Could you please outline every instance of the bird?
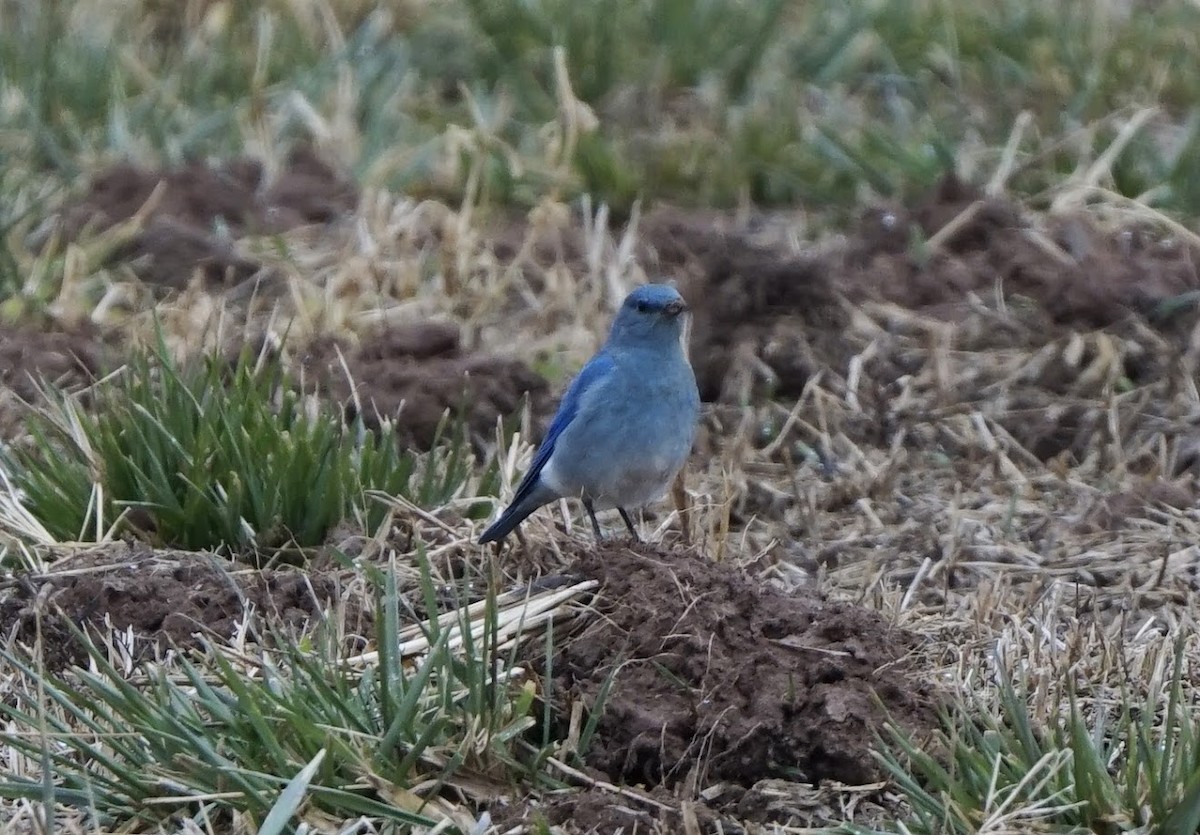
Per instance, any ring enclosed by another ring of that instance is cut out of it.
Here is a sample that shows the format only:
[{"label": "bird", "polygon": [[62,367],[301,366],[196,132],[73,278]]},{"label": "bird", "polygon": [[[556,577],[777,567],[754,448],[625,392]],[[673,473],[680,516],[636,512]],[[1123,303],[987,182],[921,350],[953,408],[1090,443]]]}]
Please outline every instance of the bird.
[{"label": "bird", "polygon": [[660,498],[685,464],[691,452],[699,417],[700,401],[695,375],[683,347],[683,325],[689,308],[677,290],[667,284],[654,283],[637,286],[625,298],[612,323],[605,343],[570,382],[550,425],[506,510],[480,535],[479,544],[501,541],[537,508],[561,498],[578,498],[587,512],[597,541],[604,540],[595,510],[617,508],[633,540],[641,541],[627,509],[644,506]]}]

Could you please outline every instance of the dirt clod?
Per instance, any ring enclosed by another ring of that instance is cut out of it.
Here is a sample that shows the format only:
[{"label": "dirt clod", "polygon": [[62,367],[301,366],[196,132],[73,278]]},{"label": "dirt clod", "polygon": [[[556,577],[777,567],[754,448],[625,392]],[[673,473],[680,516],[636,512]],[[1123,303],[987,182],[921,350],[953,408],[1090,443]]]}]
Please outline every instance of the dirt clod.
[{"label": "dirt clod", "polygon": [[27,421],[27,406],[40,404],[40,385],[47,384],[69,392],[75,391],[93,382],[109,368],[113,359],[111,350],[96,332],[86,327],[69,331],[6,326],[0,325],[0,441],[11,441],[20,436]]},{"label": "dirt clod", "polygon": [[[348,417],[353,418],[360,403],[367,427],[378,428],[379,418],[399,416],[397,426],[403,441],[423,449],[433,444],[440,423],[448,409],[451,418],[462,413],[474,442],[481,445],[492,440],[498,417],[508,417],[519,411],[523,398],[529,394],[535,414],[543,414],[550,406],[547,382],[521,361],[490,354],[469,352],[462,348],[457,327],[443,322],[392,327],[352,347],[330,339],[311,344],[304,361],[321,387],[346,406]],[[340,348],[350,374],[349,380],[337,354]]]},{"label": "dirt clod", "polygon": [[115,260],[127,263],[142,281],[167,288],[183,288],[198,271],[209,287],[234,287],[257,273],[262,265],[237,253],[233,240],[242,236],[275,234],[306,224],[329,224],[353,209],[358,199],[357,188],[316,155],[309,146],[300,146],[293,151],[280,172],[268,182],[261,161],[239,157],[215,166],[196,161],[173,169],[147,169],[124,163],[97,174],[80,200],[63,208],[61,215],[61,231],[66,240],[75,240],[86,231],[100,232],[128,220],[144,209],[156,188],[163,188],[133,239],[113,254]]},{"label": "dirt clod", "polygon": [[1117,530],[1133,519],[1149,517],[1162,509],[1184,510],[1195,505],[1197,498],[1196,484],[1190,479],[1172,480],[1154,479],[1142,482],[1123,492],[1099,496],[1082,521],[1081,529],[1086,532],[1109,532]]},{"label": "dirt clod", "polygon": [[0,326],[0,384],[25,400],[33,399],[41,381],[67,390],[92,382],[105,366],[108,360],[106,348],[95,333],[86,328],[70,332],[43,330],[21,327]]},{"label": "dirt clod", "polygon": [[592,703],[615,665],[619,670],[586,760],[616,781],[652,786],[677,784],[697,770],[701,786],[724,780],[748,787],[767,777],[866,783],[878,774],[868,751],[885,715],[873,701],[877,696],[896,721],[916,730],[929,726],[934,695],[928,683],[918,681],[904,658],[916,643],[915,636],[890,626],[876,612],[799,593],[788,594],[690,551],[611,546],[582,556],[577,571],[601,582],[598,607],[603,615],[579,635],[568,639],[554,662],[556,685]]},{"label": "dirt clod", "polygon": [[[748,378],[767,378],[765,388],[776,396],[795,397],[814,373],[825,368],[844,376],[850,359],[866,346],[848,338],[849,308],[886,303],[959,327],[956,348],[1005,348],[1078,330],[1116,326],[1129,318],[1160,316],[1162,305],[1200,288],[1200,254],[1185,243],[1138,227],[1106,228],[1082,213],[1057,215],[1038,228],[1014,205],[949,176],[911,209],[886,203],[868,209],[839,245],[801,254],[780,238],[765,238],[747,227],[663,209],[643,221],[644,257],[648,271],[676,277],[696,314],[690,349],[704,399],[735,402],[746,397]],[[1008,310],[972,330],[962,325],[966,312],[994,305],[1003,298]],[[898,366],[891,377],[909,372]]]},{"label": "dirt clod", "polygon": [[[864,214],[856,243],[847,253],[846,266],[850,268],[838,285],[854,301],[882,299],[913,309],[927,309],[954,318],[969,293],[1033,299],[1056,324],[1103,328],[1134,312],[1147,312],[1159,302],[1200,287],[1195,254],[1179,242],[1153,237],[1144,229],[1105,230],[1083,213],[1054,216],[1041,231],[1025,222],[1016,204],[988,195],[950,175],[910,211],[898,206],[877,207]],[[936,241],[940,246],[930,251],[929,242]]]},{"label": "dirt clod", "polygon": [[66,626],[67,622],[107,634],[106,621],[118,631],[131,630],[134,658],[151,657],[171,644],[186,648],[199,645],[198,634],[228,640],[252,610],[256,615],[250,622],[261,623],[262,616],[285,628],[301,628],[318,616],[338,591],[335,576],[279,570],[229,572],[223,559],[210,555],[156,551],[119,543],[75,556],[48,576],[15,577],[0,597],[0,639],[33,647],[37,638],[39,609],[45,661],[51,670],[86,662],[87,652]]}]

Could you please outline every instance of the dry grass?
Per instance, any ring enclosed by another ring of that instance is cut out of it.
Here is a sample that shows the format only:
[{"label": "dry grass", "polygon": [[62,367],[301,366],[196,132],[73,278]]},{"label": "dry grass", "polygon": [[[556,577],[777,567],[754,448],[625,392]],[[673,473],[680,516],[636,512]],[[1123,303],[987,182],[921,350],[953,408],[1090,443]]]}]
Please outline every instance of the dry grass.
[{"label": "dry grass", "polygon": [[[797,401],[714,407],[709,418],[712,455],[694,460],[687,479],[691,538],[704,550],[786,588],[802,585],[873,607],[929,639],[917,662],[952,693],[988,700],[998,662],[1014,670],[1034,695],[1033,710],[1048,723],[1063,713],[1065,681],[1074,681],[1095,702],[1111,702],[1130,689],[1156,704],[1176,636],[1197,633],[1195,587],[1200,516],[1194,508],[1152,507],[1111,529],[1088,527],[1085,520],[1104,498],[1141,489],[1149,472],[1169,473],[1182,452],[1196,401],[1190,352],[1151,388],[1119,394],[1120,356],[1168,350],[1159,336],[1144,327],[1124,334],[1084,332],[1049,342],[1033,330],[1005,350],[971,349],[972,340],[1000,319],[1021,330],[1020,313],[980,304],[956,326],[884,305],[858,309],[844,338],[861,357],[846,380],[831,372],[813,380]],[[645,276],[628,254],[638,246],[635,226],[617,234],[580,224],[590,261],[546,263],[523,255],[504,263],[489,252],[490,229],[466,209],[369,190],[353,223],[335,230],[302,230],[284,235],[289,292],[251,315],[196,285],[156,310],[180,352],[212,337],[211,316],[223,311],[253,331],[290,329],[289,340],[331,332],[368,341],[379,325],[439,318],[460,323],[475,349],[504,352],[569,373],[601,342],[615,299]],[[1051,367],[1070,375],[1067,392],[1042,408],[1076,408],[1079,425],[1097,427],[1080,461],[1041,461],[1007,432],[1003,420],[1016,393]],[[458,522],[456,509],[476,499],[471,481],[449,506],[402,510],[436,566],[444,556],[463,554],[481,570],[499,569],[508,585],[527,581],[525,561],[495,563],[472,543],[480,525]],[[877,417],[862,404],[874,369],[890,357],[917,371],[901,379],[888,411],[905,428],[885,447],[871,440]],[[548,555],[550,568],[567,560],[554,507],[533,516],[523,529],[532,552]],[[880,807],[860,804],[861,787],[811,789],[813,805],[872,822]],[[532,455],[526,432],[498,447],[503,501]],[[567,207],[548,201],[529,216],[526,241],[551,239],[570,223]],[[446,271],[432,283],[419,277],[433,240],[448,241]],[[104,321],[142,339],[150,333],[147,312]],[[805,462],[801,448],[819,450],[835,467],[832,476]],[[679,518],[660,510],[648,530],[658,537]],[[12,808],[11,832],[29,825],[30,807]],[[1200,640],[1187,642],[1188,669],[1200,661]],[[404,565],[413,553],[386,549],[381,554]],[[569,537],[588,535],[567,516]],[[778,833],[810,831],[781,825]],[[761,427],[776,427],[764,443]],[[262,242],[240,242],[250,252]]]},{"label": "dry grass", "polygon": [[[644,529],[657,538],[684,520],[699,549],[787,589],[805,587],[873,607],[928,639],[917,662],[952,693],[995,708],[996,664],[1003,664],[1024,682],[1035,716],[1052,723],[1063,714],[1067,681],[1077,685],[1089,705],[1110,704],[1131,696],[1158,707],[1176,638],[1186,636],[1189,700],[1200,658],[1196,592],[1200,552],[1200,513],[1194,504],[1160,502],[1148,485],[1176,479],[1190,485],[1200,350],[1196,334],[1168,338],[1139,319],[1124,327],[1047,333],[1009,301],[971,298],[956,323],[894,306],[866,305],[854,309],[843,338],[854,357],[843,374],[831,368],[809,382],[802,395],[785,403],[755,398],[709,407],[707,447],[687,472],[687,514],[659,507]],[[523,213],[495,209],[481,194],[484,169],[499,141],[478,125],[456,129],[433,168],[450,170],[461,157],[474,162],[439,179],[466,182],[459,198],[413,197],[368,184],[352,217],[340,223],[236,240],[237,251],[265,262],[280,278],[273,291],[246,297],[207,289],[199,282],[155,304],[145,286],[119,267],[102,266],[90,247],[66,248],[48,313],[62,322],[90,321],[135,344],[152,341],[156,317],[177,354],[217,347],[233,333],[283,335],[295,343],[326,334],[369,342],[381,327],[439,319],[459,325],[467,348],[518,356],[562,384],[602,341],[611,314],[626,291],[649,278],[637,206],[627,224],[611,224],[606,206],[569,204],[552,188]],[[442,507],[396,506],[389,523],[403,522],[412,535],[406,547],[372,531],[358,537],[366,561],[411,566],[418,542],[437,572],[459,557],[507,587],[524,586],[538,570],[556,571],[570,560],[563,536],[587,538],[574,506],[548,508],[523,526],[532,560],[498,561],[472,543],[482,524],[463,520],[460,511],[482,497],[475,476]],[[1107,189],[1117,157],[1155,115],[1147,108],[1079,159],[1078,173],[1040,194],[1052,212],[1080,208],[1112,227],[1147,221],[1194,243],[1191,225]],[[556,86],[559,116],[530,155],[544,171],[557,171],[593,115],[560,74]],[[864,803],[864,787],[799,788],[790,784],[779,791],[846,819],[874,823],[899,802],[885,790]],[[1014,437],[1014,421],[1069,411],[1082,453],[1044,460]],[[363,141],[348,118],[349,100],[295,104],[325,149],[354,149]],[[533,428],[529,418],[513,440],[498,431],[495,449],[504,501],[531,457]],[[779,254],[826,252],[837,241],[798,233],[795,216],[760,219],[760,229],[778,221],[792,239]],[[1028,119],[1020,120],[1009,143],[984,155],[999,160],[988,191],[1003,195]],[[0,810],[5,832],[26,832],[43,827],[36,805],[21,801]],[[246,147],[278,169],[277,145],[266,121],[246,126]],[[1156,356],[1164,371],[1148,384],[1129,387],[1124,360]],[[1116,522],[1103,521],[1112,497],[1129,497],[1132,510]],[[765,376],[757,356],[744,356],[737,370],[749,380]],[[294,4],[317,32],[325,7]],[[17,260],[26,271],[50,266],[22,249]],[[1020,819],[995,819],[991,832],[1020,832]],[[32,528],[19,506],[5,503],[0,514]],[[939,252],[956,227],[924,242],[928,254]],[[401,592],[419,587],[416,571],[400,570]],[[1014,335],[999,349],[982,337],[999,329]],[[58,829],[89,832],[82,819],[62,819]],[[14,547],[10,559],[41,570],[40,554],[19,558]],[[815,449],[831,466],[826,473],[807,456]],[[37,686],[8,678],[5,691]],[[870,392],[888,391],[882,413]],[[769,832],[798,833],[810,829],[778,825]],[[900,428],[881,441],[884,419]],[[202,21],[201,4],[189,4],[189,15]],[[122,227],[99,250],[132,232]],[[499,239],[514,256],[497,256]],[[398,165],[384,156],[375,168]]]}]

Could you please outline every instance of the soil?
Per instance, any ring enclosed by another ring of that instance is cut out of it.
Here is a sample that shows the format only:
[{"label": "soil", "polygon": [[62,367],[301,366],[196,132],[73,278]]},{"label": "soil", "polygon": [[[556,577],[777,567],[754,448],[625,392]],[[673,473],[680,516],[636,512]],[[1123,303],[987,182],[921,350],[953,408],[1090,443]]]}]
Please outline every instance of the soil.
[{"label": "soil", "polygon": [[[680,802],[664,791],[650,793],[646,802],[599,788],[553,793],[540,798],[526,798],[514,804],[496,805],[490,812],[497,831],[504,832],[534,824],[532,831],[537,832],[537,825],[570,828],[554,830],[589,835],[605,835],[636,832],[648,835],[671,835],[684,831]],[[716,813],[701,802],[691,806],[694,823],[704,835],[740,835],[747,830],[734,819]]]},{"label": "soil", "polygon": [[[920,682],[907,655],[918,646],[914,636],[889,626],[873,611],[804,594],[787,594],[693,551],[612,545],[583,551],[571,572],[602,582],[594,604],[600,616],[576,634],[562,637],[554,660],[555,690],[591,707],[610,672],[620,667],[586,757],[587,767],[619,784],[642,784],[635,791],[649,802],[595,790],[530,799],[492,810],[497,820],[541,819],[551,823],[586,823],[592,833],[616,832],[639,823],[643,831],[680,832],[680,784],[700,789],[725,784],[688,805],[701,832],[743,832],[736,820],[794,819],[805,795],[796,784],[829,779],[861,783],[878,775],[867,749],[886,715],[918,734],[930,726],[936,695],[928,682]],[[52,671],[87,663],[87,653],[67,624],[104,636],[112,629],[130,635],[133,659],[155,658],[171,646],[196,648],[204,637],[228,639],[248,620],[251,635],[262,641],[264,621],[297,632],[313,626],[333,600],[346,600],[335,573],[276,570],[230,572],[225,561],[210,555],[157,551],[123,543],[96,547],[60,560],[50,575],[10,579],[0,597],[0,639],[34,647],[40,630],[44,663]],[[351,605],[350,636],[370,633],[369,614]]]},{"label": "soil", "polygon": [[41,330],[26,326],[15,327],[0,324],[0,441],[11,440],[21,436],[30,406],[40,402],[42,385],[48,384],[67,392],[76,392],[93,382],[112,367],[113,352],[95,329],[83,326],[70,331]]},{"label": "soil", "polygon": [[844,368],[855,347],[843,338],[849,323],[849,311],[839,293],[833,264],[827,257],[789,253],[774,245],[759,243],[753,235],[733,231],[668,210],[646,218],[643,231],[647,241],[647,256],[656,272],[678,277],[680,288],[693,312],[690,355],[704,401],[740,401],[739,363],[749,353],[760,357],[779,379],[772,393],[780,396],[797,395],[811,377],[826,366]]},{"label": "soil", "polygon": [[843,372],[858,347],[845,338],[850,306],[885,302],[950,323],[961,323],[977,298],[991,304],[998,294],[1028,317],[1021,327],[993,328],[968,336],[967,349],[1001,348],[1028,337],[1031,330],[1043,341],[1073,330],[1113,327],[1132,316],[1160,317],[1159,305],[1200,288],[1200,252],[1140,228],[1103,229],[1083,214],[1059,216],[1046,230],[1035,229],[1016,207],[949,176],[911,210],[898,205],[880,205],[867,210],[842,245],[814,254],[795,254],[779,241],[665,209],[643,223],[648,270],[678,276],[695,314],[691,351],[703,397],[713,401],[730,394],[728,378],[741,352],[752,351],[775,374],[774,394],[796,397],[813,374],[828,367]]},{"label": "soil", "polygon": [[[545,419],[552,407],[547,382],[519,360],[462,349],[458,327],[445,322],[394,326],[356,344],[321,338],[299,348],[297,375],[309,389],[315,386],[345,406],[347,419],[353,419],[361,402],[367,427],[378,428],[380,416],[398,417],[397,426],[401,444],[426,450],[436,441],[438,426],[448,410],[451,417],[463,415],[471,440],[478,449],[493,439],[498,419],[513,419],[528,396],[534,417]],[[21,437],[30,405],[41,403],[38,379],[68,391],[77,391],[118,366],[124,359],[110,335],[90,326],[0,327],[0,441]]]},{"label": "soil", "polygon": [[617,782],[669,787],[690,778],[703,787],[722,780],[748,787],[763,779],[781,777],[810,781],[869,782],[879,776],[868,750],[887,713],[901,725],[919,731],[930,726],[935,693],[910,665],[907,656],[919,647],[916,636],[887,624],[877,612],[799,592],[787,593],[694,551],[640,546],[608,546],[583,552],[573,570],[602,584],[595,605],[602,616],[565,642],[553,666],[556,687],[592,705],[609,674],[620,667],[586,761]]},{"label": "soil", "polygon": [[252,631],[267,621],[286,630],[301,630],[322,616],[324,608],[341,596],[337,575],[283,570],[229,572],[229,561],[214,555],[159,551],[125,543],[98,547],[56,563],[53,572],[44,576],[27,575],[6,582],[7,589],[0,593],[0,640],[35,646],[40,611],[43,657],[49,670],[60,670],[72,665],[87,665],[87,651],[66,624],[86,628],[103,639],[109,627],[132,634],[131,655],[134,659],[152,658],[171,647],[199,647],[202,636],[227,640],[248,620]]},{"label": "soil", "polygon": [[[646,272],[674,275],[695,312],[691,354],[704,400],[729,405],[796,398],[818,373],[826,390],[845,399],[854,377],[855,424],[838,427],[854,442],[887,449],[901,433],[905,444],[952,455],[937,424],[951,415],[977,412],[1000,427],[1026,454],[1043,462],[1078,463],[1097,453],[1097,440],[1117,428],[1116,448],[1148,450],[1129,463],[1132,473],[1153,479],[1162,465],[1149,448],[1167,450],[1167,478],[1198,473],[1200,430],[1178,392],[1195,364],[1191,333],[1199,318],[1193,297],[1200,289],[1200,252],[1185,242],[1135,225],[1104,225],[1082,213],[1061,214],[1038,225],[1017,207],[949,177],[911,209],[882,205],[867,211],[843,239],[818,250],[796,251],[785,232],[764,223],[702,218],[662,208],[642,224]],[[1114,392],[1135,392],[1110,402]]]},{"label": "soil", "polygon": [[110,366],[109,349],[102,341],[98,332],[85,326],[70,333],[38,330],[30,327],[0,326],[0,385],[26,401],[34,399],[41,385],[48,384],[64,390],[73,390],[91,383]]},{"label": "soil", "polygon": [[1182,510],[1196,506],[1198,496],[1196,484],[1190,479],[1169,480],[1156,478],[1144,481],[1125,491],[1097,497],[1094,503],[1084,516],[1079,526],[1081,533],[1117,531],[1132,519],[1149,517],[1165,508]]},{"label": "soil", "polygon": [[[527,396],[535,417],[545,418],[553,408],[547,382],[521,361],[490,354],[463,350],[457,325],[442,323],[425,323],[407,326],[395,326],[351,346],[332,339],[316,341],[303,352],[303,362],[312,379],[344,405],[348,419],[354,419],[361,403],[365,425],[377,429],[380,417],[398,417],[396,425],[403,442],[423,450],[433,446],[441,423],[447,417],[463,416],[473,445],[477,450],[494,441],[498,419],[515,417]],[[348,378],[339,358],[339,350],[351,374]]]},{"label": "soil", "polygon": [[233,240],[249,235],[272,235],[303,225],[332,223],[352,212],[358,201],[357,187],[320,158],[310,146],[300,145],[291,152],[281,171],[268,182],[261,161],[240,157],[217,165],[196,161],[174,169],[146,169],[130,164],[117,165],[98,174],[78,200],[61,208],[61,236],[71,242],[86,234],[106,230],[139,214],[159,184],[164,188],[131,241],[111,254],[112,260],[127,263],[144,283],[169,288],[183,288],[197,273],[208,287],[232,287],[256,275],[263,265],[238,253]]},{"label": "soil", "polygon": [[[165,288],[182,288],[198,273],[209,288],[228,288],[261,276],[262,265],[238,255],[233,241],[244,236],[274,234],[303,225],[336,223],[354,210],[359,198],[357,188],[305,144],[292,151],[281,171],[268,181],[261,161],[240,157],[217,165],[195,162],[177,168],[148,170],[124,163],[98,174],[78,201],[61,209],[61,232],[68,241],[134,218],[161,183],[162,191],[131,243],[112,253],[111,260],[127,264],[145,282]],[[380,416],[394,416],[403,409],[398,425],[402,441],[422,450],[432,445],[444,413],[463,414],[477,448],[494,438],[497,417],[512,417],[528,394],[536,417],[543,418],[549,407],[546,382],[520,361],[462,349],[458,327],[444,322],[393,326],[352,346],[328,337],[299,348],[309,378],[346,405],[351,418],[361,402],[367,425],[377,428]],[[10,359],[0,377],[0,402],[9,378],[22,378],[26,369],[57,361],[59,343],[75,345],[84,357],[92,356],[91,341],[72,332],[47,335],[8,358],[0,341],[0,359]],[[341,360],[345,360],[354,384],[347,379]]]},{"label": "soil", "polygon": [[[572,822],[580,832],[608,833],[636,831],[672,833],[686,830],[681,817],[686,805],[701,833],[740,832],[745,821],[816,824],[832,818],[819,784],[828,781],[862,785],[881,776],[869,750],[887,718],[919,738],[933,727],[939,695],[912,658],[920,639],[885,622],[878,612],[799,591],[788,593],[691,549],[615,543],[579,550],[570,573],[601,583],[591,605],[597,613],[573,634],[557,636],[552,670],[565,724],[575,702],[582,701],[590,715],[607,681],[613,678],[592,740],[585,753],[585,769],[603,781],[633,789],[633,797],[598,788],[525,799],[513,805],[497,804],[490,812],[504,826],[541,821],[553,826]],[[544,676],[544,661],[536,658],[531,665]]]}]

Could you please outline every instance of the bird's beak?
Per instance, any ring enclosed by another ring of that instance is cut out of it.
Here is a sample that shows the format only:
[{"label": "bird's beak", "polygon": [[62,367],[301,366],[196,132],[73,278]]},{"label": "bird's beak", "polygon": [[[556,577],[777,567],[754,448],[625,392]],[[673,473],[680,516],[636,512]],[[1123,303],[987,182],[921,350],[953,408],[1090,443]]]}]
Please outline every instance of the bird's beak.
[{"label": "bird's beak", "polygon": [[664,312],[669,316],[674,317],[688,310],[688,306],[681,299],[670,303],[664,307]]}]

